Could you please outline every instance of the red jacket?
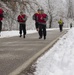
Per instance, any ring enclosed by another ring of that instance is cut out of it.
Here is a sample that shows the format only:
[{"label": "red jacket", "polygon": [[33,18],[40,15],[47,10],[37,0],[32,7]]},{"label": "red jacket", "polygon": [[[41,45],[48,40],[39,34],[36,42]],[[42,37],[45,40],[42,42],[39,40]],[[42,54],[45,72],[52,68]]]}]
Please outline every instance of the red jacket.
[{"label": "red jacket", "polygon": [[38,18],[40,14],[39,13],[35,13],[33,16],[33,21],[34,19],[37,23],[38,22]]},{"label": "red jacket", "polygon": [[3,11],[4,13],[3,9],[0,8],[0,21],[3,20]]},{"label": "red jacket", "polygon": [[4,10],[3,12],[3,9],[0,8],[0,14],[3,14]]},{"label": "red jacket", "polygon": [[48,18],[47,14],[43,13],[44,14],[40,14],[38,19],[40,20],[38,20],[40,24],[46,24],[46,22],[48,19]]},{"label": "red jacket", "polygon": [[21,15],[19,15],[18,18],[18,22],[24,22],[28,19],[27,18],[25,14]]}]

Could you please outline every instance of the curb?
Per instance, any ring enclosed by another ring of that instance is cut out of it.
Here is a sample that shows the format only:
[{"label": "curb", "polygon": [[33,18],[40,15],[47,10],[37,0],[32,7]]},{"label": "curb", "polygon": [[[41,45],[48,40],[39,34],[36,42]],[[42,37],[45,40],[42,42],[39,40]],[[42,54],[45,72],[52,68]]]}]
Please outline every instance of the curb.
[{"label": "curb", "polygon": [[44,48],[37,53],[32,57],[19,67],[9,74],[7,75],[19,75],[22,71],[26,69],[39,57],[44,53],[47,51],[48,51],[49,48],[52,47],[52,44],[53,46],[55,42],[59,40],[59,38],[63,36],[63,35],[67,33],[67,31],[64,32],[64,33],[59,36],[59,37],[54,40]]}]

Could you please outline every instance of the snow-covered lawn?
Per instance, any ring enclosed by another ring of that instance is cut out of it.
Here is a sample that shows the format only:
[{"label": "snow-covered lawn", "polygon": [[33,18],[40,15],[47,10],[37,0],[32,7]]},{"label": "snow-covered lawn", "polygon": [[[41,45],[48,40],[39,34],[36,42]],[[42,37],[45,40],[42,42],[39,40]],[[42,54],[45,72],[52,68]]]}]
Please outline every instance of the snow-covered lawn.
[{"label": "snow-covered lawn", "polygon": [[66,34],[61,38],[59,40],[50,50],[37,60],[36,65],[36,72],[33,73],[36,75],[74,75],[74,28],[72,28],[72,30],[71,28],[67,34]]}]

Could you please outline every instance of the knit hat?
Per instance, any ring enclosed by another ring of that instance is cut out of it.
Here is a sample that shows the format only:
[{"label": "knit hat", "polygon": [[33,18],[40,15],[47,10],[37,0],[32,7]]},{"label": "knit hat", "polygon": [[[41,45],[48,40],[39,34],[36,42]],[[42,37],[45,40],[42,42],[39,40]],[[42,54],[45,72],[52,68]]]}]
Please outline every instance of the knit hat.
[{"label": "knit hat", "polygon": [[40,11],[40,9],[36,10],[39,11]]},{"label": "knit hat", "polygon": [[44,11],[42,8],[41,11]]}]

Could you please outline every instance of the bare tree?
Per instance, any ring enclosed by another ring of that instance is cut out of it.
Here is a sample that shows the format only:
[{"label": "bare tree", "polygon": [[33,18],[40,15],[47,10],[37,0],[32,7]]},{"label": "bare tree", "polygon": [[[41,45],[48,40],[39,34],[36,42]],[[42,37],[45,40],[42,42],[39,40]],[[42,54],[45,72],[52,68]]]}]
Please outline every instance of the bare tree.
[{"label": "bare tree", "polygon": [[48,0],[47,5],[48,3],[48,13],[50,18],[49,21],[49,28],[51,28],[52,22],[52,9],[50,4],[50,0]]},{"label": "bare tree", "polygon": [[70,0],[69,1],[68,6],[69,4],[68,9],[68,13],[67,17],[69,18],[73,18],[73,12],[72,1]]},{"label": "bare tree", "polygon": [[[8,25],[8,30],[12,30],[13,27],[13,22],[18,20],[16,20],[16,16],[15,16],[17,14],[18,11],[17,10],[19,9],[20,11],[27,11],[30,14],[32,10],[33,12],[35,12],[35,9],[34,6],[36,6],[38,9],[40,6],[37,2],[36,0],[32,0],[32,1],[31,0],[1,0],[1,2],[5,3],[6,7],[3,8],[7,11],[5,12],[5,17],[8,23],[10,24]],[[20,9],[18,8],[17,3],[18,3],[18,5],[19,5]],[[9,9],[6,9],[9,8]],[[6,7],[7,7],[7,8]]]}]

